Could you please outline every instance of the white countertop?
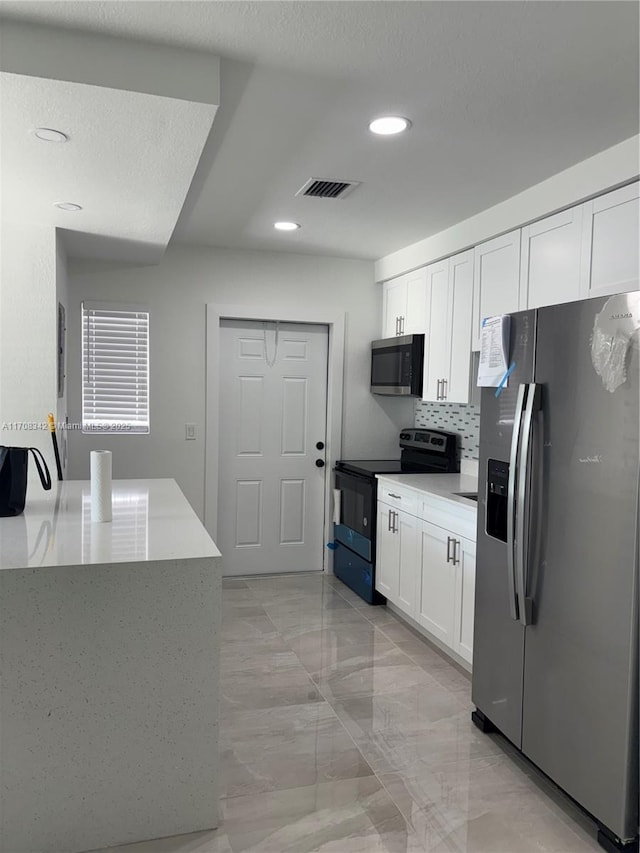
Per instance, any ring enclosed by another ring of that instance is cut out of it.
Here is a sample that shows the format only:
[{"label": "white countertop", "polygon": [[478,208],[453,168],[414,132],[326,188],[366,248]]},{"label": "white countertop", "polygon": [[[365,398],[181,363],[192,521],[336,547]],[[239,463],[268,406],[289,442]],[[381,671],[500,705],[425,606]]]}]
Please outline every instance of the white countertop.
[{"label": "white countertop", "polygon": [[55,483],[49,492],[43,492],[37,484],[30,484],[24,513],[18,517],[0,518],[0,570],[71,565],[219,557],[220,553],[175,481],[171,479],[146,479],[142,480],[114,480],[112,486],[113,521],[104,523],[91,523],[90,481],[86,480]]},{"label": "white countertop", "polygon": [[378,479],[391,481],[419,491],[424,492],[439,498],[443,498],[460,507],[477,510],[477,502],[471,499],[462,497],[455,494],[457,492],[470,492],[477,493],[478,483],[477,477],[464,474],[379,474]]}]

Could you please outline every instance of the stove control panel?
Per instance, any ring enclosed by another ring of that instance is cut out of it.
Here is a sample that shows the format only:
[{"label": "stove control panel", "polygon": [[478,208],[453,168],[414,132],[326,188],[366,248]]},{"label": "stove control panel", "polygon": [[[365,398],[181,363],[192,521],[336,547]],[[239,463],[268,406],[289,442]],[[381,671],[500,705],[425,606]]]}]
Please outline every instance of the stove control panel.
[{"label": "stove control panel", "polygon": [[455,446],[457,436],[455,434],[446,432],[416,428],[404,429],[400,434],[399,438],[400,447],[414,447],[427,448],[432,451],[444,453],[448,452],[451,446]]}]

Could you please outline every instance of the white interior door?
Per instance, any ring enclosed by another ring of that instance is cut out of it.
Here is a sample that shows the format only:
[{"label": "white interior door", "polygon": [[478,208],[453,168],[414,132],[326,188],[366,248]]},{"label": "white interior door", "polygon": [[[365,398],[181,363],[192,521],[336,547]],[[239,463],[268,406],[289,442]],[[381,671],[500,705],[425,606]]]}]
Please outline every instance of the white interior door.
[{"label": "white interior door", "polygon": [[220,416],[218,541],[225,575],[240,575],[322,570],[324,553],[323,534],[326,467],[317,467],[316,461],[325,461],[325,451],[315,446],[326,441],[328,327],[319,325],[283,323],[222,320],[220,324]]}]

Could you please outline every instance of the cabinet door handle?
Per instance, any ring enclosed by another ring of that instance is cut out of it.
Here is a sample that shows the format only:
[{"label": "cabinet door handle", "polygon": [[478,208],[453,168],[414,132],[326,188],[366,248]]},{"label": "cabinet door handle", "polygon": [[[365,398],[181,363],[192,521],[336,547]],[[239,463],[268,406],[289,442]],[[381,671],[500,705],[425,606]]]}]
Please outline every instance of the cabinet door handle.
[{"label": "cabinet door handle", "polygon": [[441,399],[440,394],[440,389],[441,381],[439,378],[437,381],[437,389],[436,400],[440,400]]},{"label": "cabinet door handle", "polygon": [[392,510],[388,510],[388,531],[391,532],[392,530],[392,524],[391,526],[392,519],[392,515],[393,511]]},{"label": "cabinet door handle", "polygon": [[404,316],[401,316],[401,335],[404,335],[404,330],[405,320]]},{"label": "cabinet door handle", "polygon": [[443,378],[442,381],[442,400],[446,400],[447,398],[446,392],[447,380]]},{"label": "cabinet door handle", "polygon": [[457,549],[460,544],[460,540],[452,539],[453,543],[453,551],[452,562],[454,566],[459,564],[460,560],[457,556]]},{"label": "cabinet door handle", "polygon": [[451,542],[454,541],[451,536],[450,538],[448,535],[447,540],[447,549],[446,560],[448,564],[451,560],[451,556],[450,551]]},{"label": "cabinet door handle", "polygon": [[393,532],[396,533],[398,532],[398,528],[397,524],[398,520],[398,513],[394,511],[394,525]]}]

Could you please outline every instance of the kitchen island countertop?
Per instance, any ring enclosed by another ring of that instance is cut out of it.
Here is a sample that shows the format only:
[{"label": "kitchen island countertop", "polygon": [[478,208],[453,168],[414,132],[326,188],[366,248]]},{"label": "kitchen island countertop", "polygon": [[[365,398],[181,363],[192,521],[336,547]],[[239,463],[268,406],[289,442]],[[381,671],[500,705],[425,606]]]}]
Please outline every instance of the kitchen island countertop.
[{"label": "kitchen island countertop", "polygon": [[215,828],[218,822],[218,685],[221,618],[221,558],[218,550],[173,479],[113,481],[113,521],[92,524],[89,481],[67,481],[55,485],[49,494],[30,489],[24,515],[0,520],[0,660],[2,739],[0,750],[3,787],[0,850],[36,853],[74,853]]},{"label": "kitchen island countertop", "polygon": [[49,492],[42,491],[38,485],[31,484],[24,513],[15,517],[0,518],[0,570],[112,563],[129,563],[210,557],[220,557],[219,551],[174,480],[170,479],[140,479],[136,480],[114,480],[112,486],[113,521],[109,522],[91,522],[90,480],[71,480],[55,483]]}]

